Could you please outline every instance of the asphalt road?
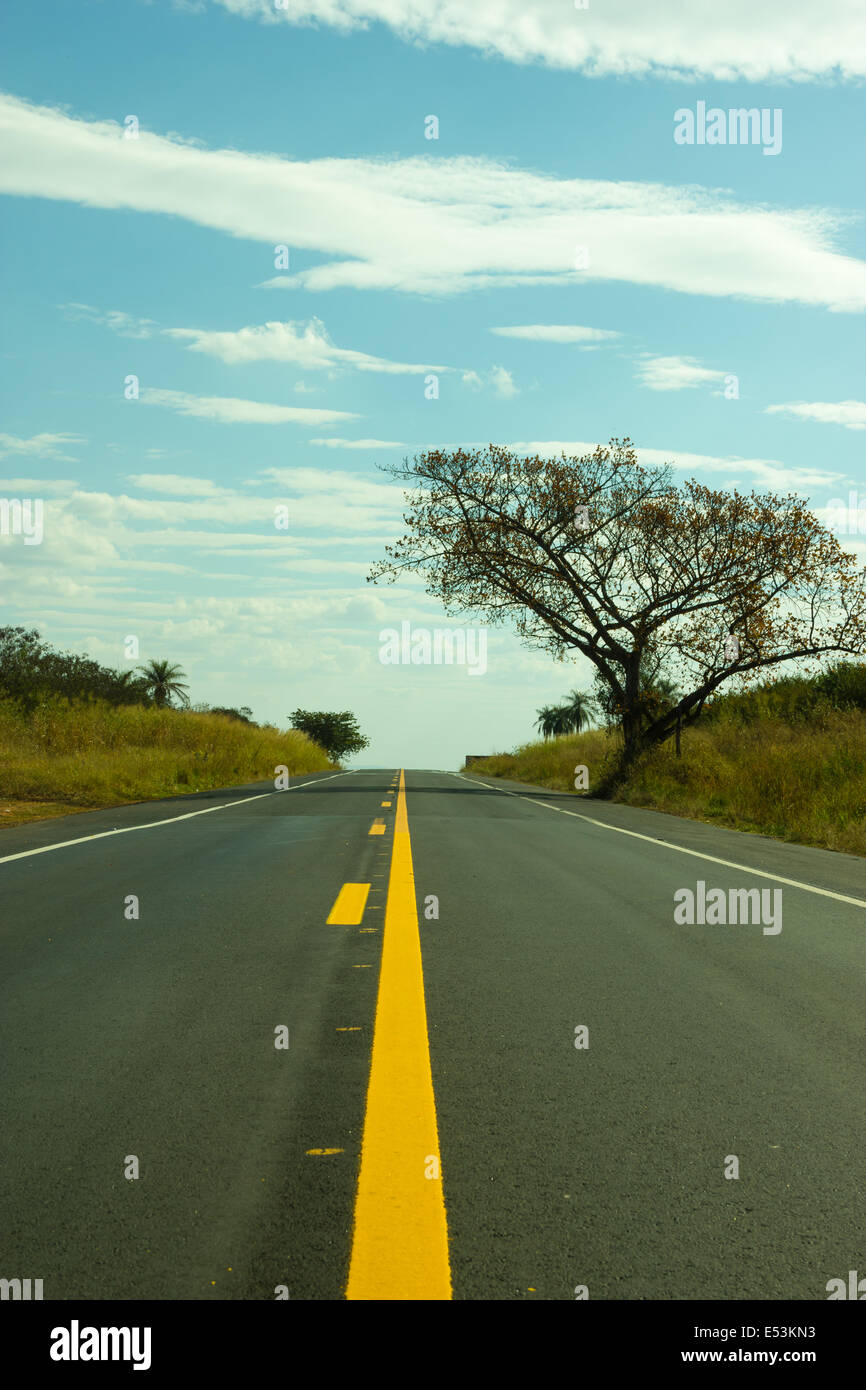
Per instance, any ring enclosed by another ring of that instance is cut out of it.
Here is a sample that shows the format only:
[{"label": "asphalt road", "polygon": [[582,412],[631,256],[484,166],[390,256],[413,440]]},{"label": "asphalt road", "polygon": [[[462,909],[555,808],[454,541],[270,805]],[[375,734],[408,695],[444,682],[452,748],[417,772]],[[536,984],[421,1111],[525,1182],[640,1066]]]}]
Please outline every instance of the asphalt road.
[{"label": "asphalt road", "polygon": [[[0,1114],[0,1278],[42,1278],[45,1299],[261,1299],[420,1298],[573,1300],[581,1287],[591,1299],[827,1299],[827,1281],[866,1271],[864,1204],[864,965],[866,961],[866,860],[767,840],[659,814],[442,772],[407,771],[403,800],[396,771],[323,774],[280,794],[258,785],[6,829],[0,838],[0,1007],[3,1057]],[[731,925],[677,922],[675,894],[715,890],[767,889],[765,918]],[[362,911],[335,912],[351,920],[328,923],[345,883],[370,885]]]}]

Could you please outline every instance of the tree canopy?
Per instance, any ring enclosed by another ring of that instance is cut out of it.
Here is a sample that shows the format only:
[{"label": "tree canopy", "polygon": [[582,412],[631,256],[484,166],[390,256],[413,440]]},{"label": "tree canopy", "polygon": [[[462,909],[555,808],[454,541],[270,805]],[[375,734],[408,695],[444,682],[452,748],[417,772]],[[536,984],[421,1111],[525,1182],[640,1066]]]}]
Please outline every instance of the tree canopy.
[{"label": "tree canopy", "polygon": [[369,746],[369,739],[362,735],[356,717],[350,712],[312,712],[298,709],[289,716],[292,727],[305,733],[324,750],[332,761],[337,761],[344,756],[360,751]]},{"label": "tree canopy", "polygon": [[145,681],[131,670],[118,671],[101,665],[87,656],[57,651],[42,639],[38,630],[19,627],[0,627],[0,694],[11,697],[26,708],[31,708],[42,698],[49,695],[59,695],[72,699],[99,698],[114,704],[148,703],[148,691]]}]

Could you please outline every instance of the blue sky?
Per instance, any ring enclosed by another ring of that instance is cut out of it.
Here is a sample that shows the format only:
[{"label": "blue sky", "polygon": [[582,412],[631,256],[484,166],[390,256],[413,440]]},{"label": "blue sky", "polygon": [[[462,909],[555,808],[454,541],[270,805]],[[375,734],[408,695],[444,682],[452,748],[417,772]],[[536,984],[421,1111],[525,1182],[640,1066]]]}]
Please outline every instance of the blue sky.
[{"label": "blue sky", "polygon": [[[45,498],[44,543],[0,535],[0,621],[37,626],[50,641],[122,667],[124,637],[138,635],[142,660],[164,656],[185,666],[194,701],[251,705],[257,718],[281,723],[295,706],[354,710],[372,740],[364,764],[457,767],[464,754],[511,747],[530,735],[536,709],[591,679],[585,663],[559,665],[498,629],[488,631],[487,669],[380,664],[381,629],[475,625],[471,616],[448,619],[414,581],[373,589],[364,576],[401,529],[401,492],[378,468],[428,447],[499,443],[573,452],[628,435],[643,457],[714,485],[801,491],[818,511],[865,484],[863,326],[866,274],[861,147],[866,40],[858,3],[730,5],[612,0],[580,12],[562,1],[300,0],[283,12],[263,1],[8,4],[0,22],[0,194],[3,198],[1,496]],[[698,104],[782,112],[782,151],[766,156],[759,144],[677,145],[673,113]],[[289,246],[289,269],[275,268],[275,245]],[[275,506],[288,506],[289,528],[274,529]],[[424,398],[429,373],[439,377],[439,398]],[[424,139],[428,115],[439,119],[439,139]],[[124,398],[129,375],[139,378],[139,399]],[[124,138],[126,117],[138,118],[138,139]],[[587,247],[588,266],[574,269],[575,246]]]}]

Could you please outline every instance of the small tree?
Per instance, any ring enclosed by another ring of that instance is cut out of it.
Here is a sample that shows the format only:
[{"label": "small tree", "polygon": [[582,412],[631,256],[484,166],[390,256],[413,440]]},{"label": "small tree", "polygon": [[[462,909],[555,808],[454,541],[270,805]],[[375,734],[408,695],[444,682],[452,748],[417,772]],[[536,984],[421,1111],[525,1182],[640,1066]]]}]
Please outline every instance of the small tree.
[{"label": "small tree", "polygon": [[186,674],[180,666],[164,661],[151,660],[146,666],[140,668],[147,688],[158,708],[168,708],[175,698],[182,707],[189,706],[188,688],[180,679]]},{"label": "small tree", "polygon": [[289,716],[292,727],[306,734],[324,750],[331,761],[337,761],[344,756],[360,751],[369,746],[369,740],[361,734],[356,718],[351,712],[334,713],[305,711],[298,709]]}]

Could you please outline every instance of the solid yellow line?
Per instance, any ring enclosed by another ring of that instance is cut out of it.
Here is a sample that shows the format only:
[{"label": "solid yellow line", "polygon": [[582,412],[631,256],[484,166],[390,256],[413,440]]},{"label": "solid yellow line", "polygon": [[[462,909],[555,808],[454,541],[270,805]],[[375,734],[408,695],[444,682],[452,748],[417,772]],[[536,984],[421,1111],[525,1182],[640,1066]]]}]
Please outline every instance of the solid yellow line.
[{"label": "solid yellow line", "polygon": [[448,1300],[452,1298],[446,1214],[442,1186],[438,1133],[430,1061],[419,932],[404,779],[401,770],[392,853],[371,1066],[354,1221],[354,1231],[346,1298],[352,1300]]},{"label": "solid yellow line", "polygon": [[326,920],[327,925],[358,925],[362,920],[367,899],[371,885],[366,883],[347,883],[342,886],[335,902]]}]

